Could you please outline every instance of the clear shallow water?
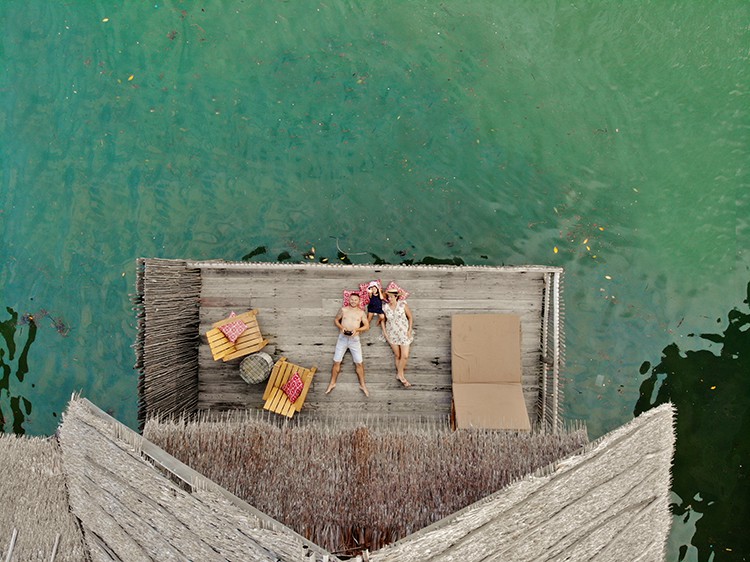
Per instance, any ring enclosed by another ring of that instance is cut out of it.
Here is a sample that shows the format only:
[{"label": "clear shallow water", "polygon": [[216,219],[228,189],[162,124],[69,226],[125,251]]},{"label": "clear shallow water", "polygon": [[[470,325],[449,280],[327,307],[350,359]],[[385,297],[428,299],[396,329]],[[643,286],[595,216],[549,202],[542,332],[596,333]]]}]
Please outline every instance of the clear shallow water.
[{"label": "clear shallow water", "polygon": [[[77,390],[133,427],[136,419],[136,375],[132,369],[135,326],[129,301],[137,256],[239,259],[263,245],[267,252],[252,259],[274,259],[284,251],[297,260],[313,245],[319,256],[336,260],[337,244],[356,262],[370,262],[373,254],[391,262],[456,257],[468,264],[552,264],[566,267],[567,343],[566,416],[586,420],[593,438],[631,419],[642,388],[668,345],[720,355],[723,344],[689,334],[723,333],[731,309],[746,311],[748,218],[747,4],[725,1],[706,8],[639,1],[616,7],[591,3],[403,2],[383,8],[366,3],[211,2],[186,6],[184,2],[115,3],[11,1],[1,4],[0,101],[2,140],[0,303],[22,315],[35,314],[38,324],[23,382],[16,377],[19,352],[3,361],[12,369],[0,403],[10,431],[10,397],[25,397],[33,407],[21,425],[29,433],[51,433],[71,392]],[[699,442],[677,438],[690,449],[677,459],[676,475],[703,465],[705,480],[680,485],[678,505],[701,505],[676,523],[670,559],[741,559],[750,547],[734,534],[732,516],[706,506],[748,503],[747,448],[740,446],[750,398],[744,385],[731,386],[738,397],[728,407],[730,423],[711,427]],[[722,452],[705,445],[718,439],[741,457],[724,466],[723,480],[741,483],[730,492],[705,489],[713,471],[697,461]],[[680,419],[694,420],[685,410],[705,408],[704,372],[681,366],[686,399],[678,401]],[[22,349],[30,329],[7,321],[5,331]],[[717,370],[732,378],[748,348]],[[711,492],[712,499],[693,503],[693,495]],[[711,532],[694,534],[693,525]]]}]

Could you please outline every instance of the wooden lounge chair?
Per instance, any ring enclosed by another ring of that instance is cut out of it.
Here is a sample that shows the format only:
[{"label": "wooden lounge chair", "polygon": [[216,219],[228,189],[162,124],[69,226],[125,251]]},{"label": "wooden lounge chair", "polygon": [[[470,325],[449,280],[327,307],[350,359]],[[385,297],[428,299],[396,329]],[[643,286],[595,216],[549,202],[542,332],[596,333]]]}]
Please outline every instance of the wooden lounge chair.
[{"label": "wooden lounge chair", "polygon": [[[214,360],[220,360],[227,361],[254,353],[261,350],[268,344],[268,340],[263,338],[257,320],[257,308],[244,313],[218,321],[212,325],[212,329],[208,331],[206,335],[212,355]],[[235,321],[241,319],[247,326],[246,330],[232,343],[218,327]]]},{"label": "wooden lounge chair", "polygon": [[[287,362],[286,358],[284,356],[275,363],[265,391],[263,395],[263,400],[265,400],[264,409],[269,410],[275,413],[291,418],[295,413],[300,411],[304,403],[315,373],[317,369],[314,367],[309,369]],[[294,403],[290,402],[288,397],[281,388],[295,373],[298,373],[304,384],[303,390]]]}]

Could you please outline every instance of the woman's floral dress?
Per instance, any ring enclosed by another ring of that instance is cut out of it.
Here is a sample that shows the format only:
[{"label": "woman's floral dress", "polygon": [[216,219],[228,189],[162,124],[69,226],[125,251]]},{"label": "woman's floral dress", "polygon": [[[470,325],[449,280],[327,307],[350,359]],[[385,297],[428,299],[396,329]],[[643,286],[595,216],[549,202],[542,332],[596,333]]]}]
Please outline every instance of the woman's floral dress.
[{"label": "woman's floral dress", "polygon": [[388,341],[393,344],[400,345],[405,345],[409,344],[413,341],[413,337],[409,337],[408,331],[409,323],[405,311],[405,301],[398,301],[397,305],[394,310],[389,303],[384,303],[383,307],[383,311],[386,317],[385,329]]}]

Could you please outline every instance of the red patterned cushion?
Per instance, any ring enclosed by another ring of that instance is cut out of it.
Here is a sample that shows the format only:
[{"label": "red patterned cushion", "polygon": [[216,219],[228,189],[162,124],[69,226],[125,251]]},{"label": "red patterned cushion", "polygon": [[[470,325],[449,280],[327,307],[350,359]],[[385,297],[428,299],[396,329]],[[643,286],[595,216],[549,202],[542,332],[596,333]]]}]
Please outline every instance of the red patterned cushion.
[{"label": "red patterned cushion", "polygon": [[[230,340],[233,344],[241,334],[246,330],[247,326],[245,323],[240,320],[235,321],[219,326],[219,330],[223,332],[226,337]],[[235,317],[236,315],[233,311],[229,317]]]},{"label": "red patterned cushion", "polygon": [[294,403],[299,397],[304,387],[304,383],[300,377],[298,372],[295,372],[293,376],[280,388],[288,397],[291,403]]},{"label": "red patterned cushion", "polygon": [[366,306],[369,302],[369,293],[367,289],[368,287],[368,283],[360,283],[358,293],[360,296],[361,305]]},{"label": "red patterned cushion", "polygon": [[[350,295],[355,294],[359,295],[360,299],[359,308],[364,310],[366,306],[366,302],[365,299],[360,291],[344,290],[343,293],[343,306],[348,308],[349,304],[349,299]],[[366,291],[365,294],[366,296]]]},{"label": "red patterned cushion", "polygon": [[398,296],[398,300],[406,300],[410,294],[410,293],[402,288],[396,283],[392,281],[389,284],[386,289],[386,292],[393,290],[395,290],[399,293]]}]

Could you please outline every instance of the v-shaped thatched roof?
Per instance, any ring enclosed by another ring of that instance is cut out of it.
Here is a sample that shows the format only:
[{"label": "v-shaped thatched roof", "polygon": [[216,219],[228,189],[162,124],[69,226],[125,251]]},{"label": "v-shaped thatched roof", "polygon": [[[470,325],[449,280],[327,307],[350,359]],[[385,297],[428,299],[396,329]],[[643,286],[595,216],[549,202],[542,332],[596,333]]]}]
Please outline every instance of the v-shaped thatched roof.
[{"label": "v-shaped thatched roof", "polygon": [[[671,461],[674,447],[673,408],[668,405],[649,411],[539,475],[530,476],[402,540],[368,555],[372,561],[462,560],[543,560],[662,561],[671,519],[668,507]],[[336,560],[329,554],[183,465],[85,400],[72,399],[59,432],[63,470],[32,474],[40,490],[48,479],[64,473],[71,509],[80,526],[91,560],[301,560]],[[19,528],[21,538],[39,531],[39,514],[13,511],[0,522]],[[56,560],[80,559],[80,537],[73,536],[68,549],[61,549]],[[9,537],[9,529],[1,527],[0,538],[4,556]],[[39,509],[67,511],[63,500]],[[39,542],[40,559],[49,559],[50,547]],[[10,476],[4,477],[3,496],[8,496],[7,486],[18,486]],[[19,449],[11,455],[27,454]]]}]

